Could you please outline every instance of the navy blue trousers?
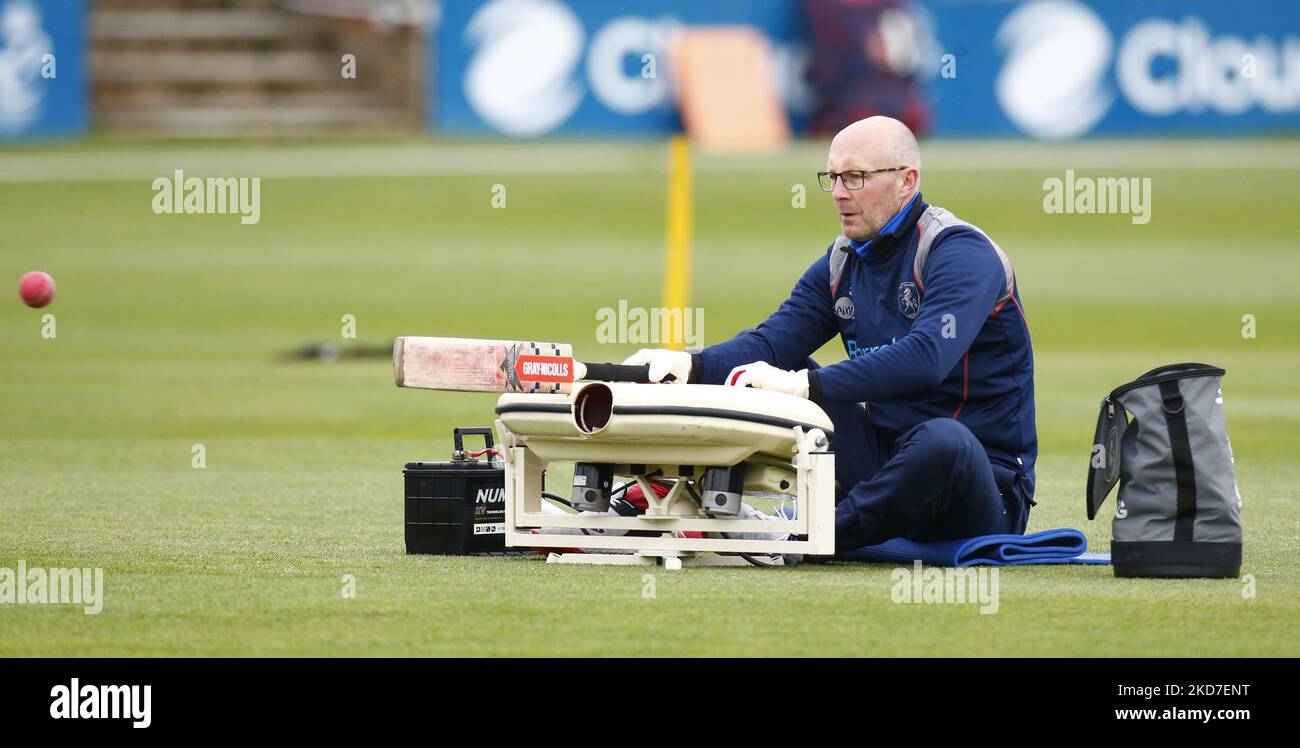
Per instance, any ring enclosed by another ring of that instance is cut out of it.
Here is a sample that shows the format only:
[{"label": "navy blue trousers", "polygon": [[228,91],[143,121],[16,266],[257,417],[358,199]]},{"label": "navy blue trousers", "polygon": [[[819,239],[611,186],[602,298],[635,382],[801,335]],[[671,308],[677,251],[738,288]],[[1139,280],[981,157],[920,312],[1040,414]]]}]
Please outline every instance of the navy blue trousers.
[{"label": "navy blue trousers", "polygon": [[1020,473],[991,463],[984,448],[968,427],[951,418],[938,418],[922,422],[901,435],[872,426],[862,405],[850,403],[822,405],[834,424],[833,450],[836,456],[836,551],[846,551],[900,537],[918,541],[938,541],[1001,533],[1022,534],[1027,524],[1030,502]]}]

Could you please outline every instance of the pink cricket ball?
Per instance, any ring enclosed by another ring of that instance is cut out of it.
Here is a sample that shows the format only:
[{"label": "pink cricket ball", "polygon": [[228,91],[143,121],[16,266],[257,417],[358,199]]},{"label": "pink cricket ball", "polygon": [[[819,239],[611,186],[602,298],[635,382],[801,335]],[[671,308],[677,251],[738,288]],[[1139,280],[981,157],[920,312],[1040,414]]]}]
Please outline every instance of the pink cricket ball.
[{"label": "pink cricket ball", "polygon": [[20,281],[19,290],[20,295],[25,304],[33,308],[42,308],[51,302],[55,294],[56,287],[53,278],[45,272],[33,271],[24,275]]}]

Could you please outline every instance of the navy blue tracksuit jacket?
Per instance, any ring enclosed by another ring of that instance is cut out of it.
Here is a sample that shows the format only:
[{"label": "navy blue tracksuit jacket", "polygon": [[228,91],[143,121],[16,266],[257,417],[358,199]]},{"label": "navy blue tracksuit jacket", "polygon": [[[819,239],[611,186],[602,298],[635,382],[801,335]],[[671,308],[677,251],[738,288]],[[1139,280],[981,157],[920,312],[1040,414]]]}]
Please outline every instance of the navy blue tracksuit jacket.
[{"label": "navy blue tracksuit jacket", "polygon": [[[997,532],[1023,533],[1032,501],[1037,444],[1030,334],[1010,265],[997,245],[977,228],[925,203],[919,194],[864,248],[841,238],[802,275],[787,300],[759,326],[695,354],[691,381],[720,384],[734,366],[760,360],[785,369],[810,368],[810,395],[834,420],[837,483],[837,549],[846,550],[901,536],[917,540],[943,540]],[[809,356],[835,335],[840,335],[849,359],[820,368]]]}]

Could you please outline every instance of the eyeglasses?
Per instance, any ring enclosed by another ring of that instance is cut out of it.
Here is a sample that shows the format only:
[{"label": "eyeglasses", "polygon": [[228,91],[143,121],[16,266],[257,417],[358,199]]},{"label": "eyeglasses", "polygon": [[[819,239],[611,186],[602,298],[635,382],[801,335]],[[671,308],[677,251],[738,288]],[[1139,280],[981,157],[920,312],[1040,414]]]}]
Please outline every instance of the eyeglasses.
[{"label": "eyeglasses", "polygon": [[848,190],[858,190],[863,188],[867,177],[876,173],[906,170],[907,166],[894,167],[868,170],[853,170],[842,172],[818,172],[817,175],[821,190],[828,192],[833,191],[836,179],[841,179]]}]

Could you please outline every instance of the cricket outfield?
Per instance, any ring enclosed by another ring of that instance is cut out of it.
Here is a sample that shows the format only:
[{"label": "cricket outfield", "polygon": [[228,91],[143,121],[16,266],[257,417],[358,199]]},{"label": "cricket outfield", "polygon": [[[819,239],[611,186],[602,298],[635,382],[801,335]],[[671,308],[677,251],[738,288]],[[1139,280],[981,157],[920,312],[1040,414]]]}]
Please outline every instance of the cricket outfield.
[{"label": "cricket outfield", "polygon": [[[398,390],[387,360],[297,361],[280,354],[314,341],[337,343],[351,314],[358,343],[384,345],[400,334],[571,341],[583,361],[618,361],[642,345],[597,341],[600,309],[659,306],[664,262],[665,146],[641,144],[396,143],[271,145],[125,142],[18,148],[0,152],[0,279],[41,268],[58,280],[58,296],[46,310],[27,309],[13,296],[0,307],[0,568],[103,568],[104,608],[91,616],[75,605],[0,604],[0,656],[611,655],[1300,656],[1297,485],[1300,481],[1300,213],[1300,142],[922,143],[924,197],[983,227],[1011,256],[1034,339],[1040,456],[1037,502],[1028,530],[1077,526],[1100,552],[1109,548],[1109,515],[1086,522],[1083,491],[1097,403],[1109,389],[1161,364],[1198,360],[1227,368],[1223,389],[1243,505],[1243,580],[1117,580],[1108,567],[1020,567],[1001,570],[998,613],[984,616],[972,605],[895,605],[890,565],[806,565],[788,569],[694,569],[644,578],[645,569],[547,566],[540,557],[476,558],[404,555],[401,464],[447,458],[453,425],[490,425],[495,395]],[[836,234],[835,215],[812,175],[824,166],[824,143],[805,143],[775,156],[697,158],[691,305],[702,310],[706,344],[761,321]],[[244,226],[236,215],[157,215],[150,183],[175,171],[261,178],[259,222]],[[1044,213],[1044,183],[1068,171],[1096,178],[1150,178],[1149,218]],[[817,356],[824,363],[844,357],[836,340]]]}]

